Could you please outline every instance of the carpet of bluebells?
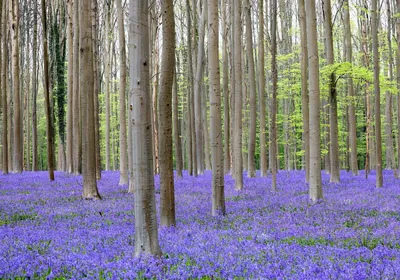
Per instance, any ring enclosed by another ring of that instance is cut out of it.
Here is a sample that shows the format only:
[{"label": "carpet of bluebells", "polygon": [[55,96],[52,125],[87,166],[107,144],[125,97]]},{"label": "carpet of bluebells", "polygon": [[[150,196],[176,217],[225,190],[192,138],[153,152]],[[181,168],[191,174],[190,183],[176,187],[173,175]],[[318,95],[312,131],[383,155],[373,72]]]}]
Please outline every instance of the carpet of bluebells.
[{"label": "carpet of bluebells", "polygon": [[[323,174],[324,199],[321,203],[310,204],[303,171],[280,171],[278,175],[278,192],[271,192],[271,178],[244,178],[245,190],[239,193],[234,190],[234,182],[230,176],[226,176],[226,198],[227,216],[211,217],[211,172],[196,178],[184,174],[184,179],[176,180],[176,204],[177,226],[171,229],[160,228],[159,233],[163,256],[159,258],[134,258],[134,196],[126,192],[127,186],[118,186],[119,174],[115,172],[103,172],[103,177],[98,184],[103,201],[85,201],[81,200],[82,178],[56,172],[56,182],[49,183],[46,172],[31,173],[26,172],[21,175],[0,175],[0,279],[54,279],[135,279],[374,279],[400,279],[400,180],[395,179],[391,171],[384,171],[384,188],[376,189],[374,173],[366,180],[363,174],[353,178],[350,173],[341,172],[341,184],[329,184],[329,175]],[[156,177],[156,196],[159,201],[159,178]]]}]

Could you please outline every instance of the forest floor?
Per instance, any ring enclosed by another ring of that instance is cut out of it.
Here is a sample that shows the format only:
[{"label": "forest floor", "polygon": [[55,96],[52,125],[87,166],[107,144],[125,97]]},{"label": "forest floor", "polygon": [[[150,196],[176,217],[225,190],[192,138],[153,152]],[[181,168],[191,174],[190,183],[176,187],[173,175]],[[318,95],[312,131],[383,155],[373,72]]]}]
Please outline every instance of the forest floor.
[{"label": "forest floor", "polygon": [[[98,184],[103,201],[85,201],[81,200],[82,178],[56,172],[56,182],[49,183],[46,172],[31,173],[27,171],[21,175],[0,175],[0,279],[17,278],[44,279],[48,278],[73,279],[149,279],[233,279],[400,279],[400,180],[396,180],[391,171],[384,171],[384,187],[376,190],[374,172],[367,181],[363,174],[353,178],[350,173],[341,172],[341,184],[329,184],[329,175],[323,174],[324,201],[314,205],[309,202],[307,186],[304,182],[304,171],[280,171],[278,175],[278,193],[271,192],[271,178],[244,178],[245,191],[235,192],[232,177],[226,175],[226,198],[227,216],[215,218],[211,216],[211,173],[193,178],[184,173],[184,178],[176,180],[176,204],[177,226],[171,229],[160,228],[159,234],[163,257],[159,259],[145,258],[134,258],[134,228],[133,195],[127,193],[127,186],[118,186],[119,172],[103,172],[103,177]],[[156,175],[156,194],[159,201],[159,179]]]}]

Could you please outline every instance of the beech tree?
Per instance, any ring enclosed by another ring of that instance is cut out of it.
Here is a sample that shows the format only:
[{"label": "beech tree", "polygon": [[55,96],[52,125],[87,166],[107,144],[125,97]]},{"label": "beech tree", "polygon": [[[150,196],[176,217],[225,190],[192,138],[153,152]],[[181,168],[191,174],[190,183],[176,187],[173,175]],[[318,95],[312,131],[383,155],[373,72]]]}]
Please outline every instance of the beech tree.
[{"label": "beech tree", "polygon": [[152,145],[151,112],[151,104],[149,78],[149,49],[148,10],[149,8],[147,0],[139,1],[129,0],[129,52],[130,74],[130,110],[129,125],[132,126],[132,167],[135,189],[134,193],[135,195],[134,207],[135,217],[135,255],[138,256],[142,254],[155,255],[161,255],[161,251],[158,240],[158,230],[156,214],[153,161]]},{"label": "beech tree", "polygon": [[159,151],[160,185],[160,219],[161,225],[167,226],[171,226],[175,225],[175,205],[174,182],[173,166],[172,133],[172,89],[174,77],[175,65],[175,27],[173,5],[173,0],[161,0],[162,27],[162,34],[163,38],[160,83],[160,88],[158,97],[159,107]]},{"label": "beech tree", "polygon": [[83,198],[88,200],[97,199],[101,199],[100,195],[97,188],[96,173],[95,135],[94,99],[94,83],[93,46],[92,26],[91,15],[91,1],[80,1],[79,17],[80,27],[79,33],[80,35],[80,85],[82,108],[82,161],[83,183]]},{"label": "beech tree", "polygon": [[305,0],[307,32],[308,52],[309,84],[310,109],[309,113],[310,123],[309,127],[310,129],[310,171],[309,194],[311,200],[316,201],[323,198],[321,176],[321,158],[320,135],[320,97],[319,74],[319,61],[317,35],[317,22],[315,8],[315,0]]}]

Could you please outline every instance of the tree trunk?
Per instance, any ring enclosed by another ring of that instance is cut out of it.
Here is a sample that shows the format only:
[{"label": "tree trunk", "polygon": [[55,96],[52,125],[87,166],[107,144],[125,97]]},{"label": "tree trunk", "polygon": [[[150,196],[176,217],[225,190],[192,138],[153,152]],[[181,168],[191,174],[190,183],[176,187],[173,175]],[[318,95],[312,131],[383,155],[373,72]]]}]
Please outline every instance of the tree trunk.
[{"label": "tree trunk", "polygon": [[[354,106],[355,102],[354,97],[355,99],[354,90],[353,79],[349,76],[347,83],[348,91],[348,95],[351,99],[348,112],[349,112],[349,128],[350,152],[350,167],[354,176],[358,175],[358,169],[357,146],[357,138],[356,131],[357,133],[355,110]],[[351,36],[350,14],[349,11],[350,7],[349,4],[349,0],[344,0],[344,16],[345,38],[346,60],[351,63],[353,58]]]},{"label": "tree trunk", "polygon": [[79,80],[80,76],[79,71],[80,67],[79,62],[79,23],[79,6],[80,0],[74,0],[74,5],[73,18],[74,23],[73,26],[74,30],[73,49],[73,106],[73,147],[74,145],[73,154],[73,173],[76,175],[81,173],[81,155],[82,157],[81,151],[82,141],[81,137],[81,132],[80,99],[80,84]]},{"label": "tree trunk", "polygon": [[46,113],[47,129],[46,133],[47,137],[47,153],[48,169],[50,181],[54,181],[54,176],[53,147],[52,142],[53,144],[53,128],[51,124],[51,117],[50,96],[49,73],[47,41],[47,26],[46,9],[46,5],[45,0],[42,0],[41,3],[42,13],[43,35],[43,52],[44,68],[45,98],[45,105]]},{"label": "tree trunk", "polygon": [[191,43],[192,36],[191,33],[191,22],[190,5],[189,0],[186,0],[187,24],[187,32],[188,48],[188,52],[187,56],[188,60],[187,67],[188,71],[187,80],[188,85],[187,98],[188,102],[187,103],[187,117],[186,121],[187,127],[187,142],[188,164],[188,171],[189,175],[193,175],[193,164],[194,160],[193,159],[192,130],[194,129],[192,125],[192,106],[193,84],[192,58]]},{"label": "tree trunk", "polygon": [[38,143],[37,122],[37,98],[38,90],[37,85],[38,87],[37,70],[37,58],[38,60],[37,53],[37,22],[38,4],[36,0],[34,3],[33,22],[34,26],[33,35],[33,64],[32,87],[32,171],[38,171]]},{"label": "tree trunk", "polygon": [[200,19],[199,26],[197,58],[196,73],[194,93],[194,113],[195,123],[196,143],[196,147],[195,151],[197,160],[197,174],[203,174],[204,170],[204,136],[202,122],[201,102],[202,96],[202,85],[204,82],[204,61],[205,57],[204,42],[205,32],[207,0],[202,0],[203,5]]},{"label": "tree trunk", "polygon": [[72,151],[73,143],[73,86],[73,0],[67,0],[68,14],[67,36],[68,44],[68,97],[67,120],[67,135],[66,152],[66,156],[67,172],[72,174],[73,170],[73,155]]},{"label": "tree trunk", "polygon": [[101,198],[98,192],[96,178],[96,163],[95,140],[95,129],[94,106],[94,81],[93,42],[91,12],[91,1],[80,1],[80,8],[79,18],[80,26],[80,78],[81,76],[80,82],[82,109],[82,130],[83,134],[82,149],[83,192],[83,198],[88,200],[99,199]]},{"label": "tree trunk", "polygon": [[[173,132],[175,152],[176,170],[178,179],[182,177],[183,162],[182,159],[182,149],[181,136],[182,136],[180,123],[179,116],[178,90],[178,88],[177,73],[176,75],[177,70],[175,70],[175,73],[173,79],[173,88],[172,92],[173,94],[172,98],[173,116]],[[179,70],[179,66],[175,68]]]},{"label": "tree trunk", "polygon": [[130,53],[129,51],[130,70],[130,106],[131,110],[129,124],[132,128],[132,140],[133,172],[135,191],[135,199],[134,203],[135,215],[135,257],[143,254],[161,256],[161,251],[158,240],[158,232],[156,212],[152,147],[151,110],[151,106],[149,78],[149,45],[148,22],[148,0],[138,1],[130,0],[129,3],[130,10],[129,15],[130,20],[129,41]]},{"label": "tree trunk", "polygon": [[255,177],[255,153],[256,131],[256,115],[257,111],[256,106],[257,106],[255,74],[254,58],[253,53],[253,35],[252,30],[251,11],[250,0],[245,0],[245,10],[246,32],[246,46],[248,65],[248,70],[249,88],[250,96],[249,94],[250,114],[249,127],[248,150],[248,177]]},{"label": "tree trunk", "polygon": [[218,0],[209,0],[208,11],[208,62],[209,76],[210,112],[211,141],[212,173],[212,215],[225,214],[224,178],[224,165],[222,139],[221,114],[220,80],[219,63],[219,32],[218,9]]},{"label": "tree trunk", "polygon": [[234,0],[234,39],[233,43],[234,45],[234,72],[235,78],[235,110],[234,133],[234,169],[235,189],[240,192],[243,188],[243,174],[242,167],[243,169],[242,146],[242,81],[242,51],[241,12],[242,0]]},{"label": "tree trunk", "polygon": [[382,187],[383,182],[382,169],[382,152],[381,129],[381,125],[380,102],[380,92],[379,69],[379,54],[378,47],[379,49],[378,34],[378,29],[377,31],[378,23],[378,19],[377,12],[378,14],[377,0],[372,0],[372,16],[371,20],[372,34],[373,64],[374,62],[374,83],[375,105],[375,132],[376,154],[376,187]]},{"label": "tree trunk", "polygon": [[316,26],[317,24],[315,8],[315,0],[305,0],[306,13],[307,31],[308,53],[309,77],[310,107],[310,165],[310,176],[309,193],[310,199],[314,202],[323,198],[321,178],[321,159],[320,136],[320,99],[319,76],[319,60],[318,51],[317,30]]},{"label": "tree trunk", "polygon": [[12,56],[13,92],[14,96],[13,101],[14,114],[13,139],[14,140],[13,147],[13,172],[17,173],[21,173],[23,168],[23,138],[21,134],[22,124],[22,120],[20,88],[19,49],[19,1],[15,0],[9,0],[9,5],[10,27],[12,47]]},{"label": "tree trunk", "polygon": [[163,40],[162,49],[162,54],[159,97],[158,101],[159,105],[159,145],[160,191],[160,225],[169,227],[175,225],[175,201],[174,186],[172,138],[172,91],[175,67],[175,29],[173,5],[173,0],[161,0],[162,27],[162,36]]},{"label": "tree trunk", "polygon": [[259,107],[260,129],[260,165],[261,177],[267,176],[267,164],[266,141],[266,124],[265,120],[266,116],[265,99],[265,61],[264,54],[265,56],[264,45],[264,17],[263,0],[260,0],[258,10],[259,8],[259,26],[258,43],[259,53],[258,57],[259,89]]},{"label": "tree trunk", "polygon": [[304,0],[298,0],[299,8],[299,23],[300,29],[301,51],[301,78],[302,103],[303,131],[304,152],[305,152],[304,158],[305,164],[304,166],[306,174],[306,182],[309,183],[310,165],[310,147],[309,118],[309,104],[308,81],[308,58],[307,37],[306,16],[305,5]]},{"label": "tree trunk", "polygon": [[277,124],[276,120],[277,116],[277,81],[278,77],[277,64],[277,27],[276,29],[277,21],[277,0],[271,0],[271,10],[270,8],[271,16],[270,22],[271,26],[271,61],[272,83],[271,113],[271,159],[272,159],[271,163],[272,183],[272,187],[273,191],[277,191],[277,187],[276,180],[278,166],[277,165],[277,156],[278,158],[277,149]]},{"label": "tree trunk", "polygon": [[[7,64],[8,66],[8,36],[7,27],[8,29],[7,20],[7,0],[3,0],[3,3],[1,3],[2,12],[0,13],[3,23],[3,27],[0,23],[0,28],[2,28],[2,34],[1,36],[3,45],[2,46],[3,52],[2,61],[0,62],[0,66],[2,69],[0,77],[1,81],[0,82],[1,86],[0,87],[2,99],[2,112],[3,118],[2,122],[3,126],[2,145],[3,145],[2,150],[2,166],[3,174],[9,174],[8,156],[9,158],[8,151],[9,147],[8,146],[8,117],[7,94],[6,86],[8,77]],[[1,39],[0,42],[1,45]]]},{"label": "tree trunk", "polygon": [[106,105],[105,112],[106,117],[105,132],[106,137],[105,140],[105,152],[106,156],[105,163],[105,169],[106,171],[110,170],[111,156],[111,152],[110,147],[111,143],[110,138],[110,119],[111,115],[110,106],[111,108],[110,99],[110,85],[111,51],[111,3],[107,1],[106,6],[107,6],[106,11],[106,21],[105,28],[106,40],[105,38],[106,43],[106,47],[105,70],[105,101]]},{"label": "tree trunk", "polygon": [[125,30],[124,25],[124,13],[122,7],[121,0],[117,0],[116,2],[118,17],[119,40],[120,52],[120,91],[119,95],[120,125],[120,175],[119,185],[124,185],[128,184],[128,177],[127,170],[128,166],[127,157],[127,151],[126,112],[126,77],[127,73],[126,62]]},{"label": "tree trunk", "polygon": [[227,17],[228,19],[226,0],[221,0],[222,28],[221,27],[222,34],[222,53],[223,75],[223,82],[224,104],[224,173],[227,174],[230,172],[231,161],[230,154],[230,113],[229,100],[230,96],[229,91],[229,65],[228,60],[229,56],[228,49],[228,28]]}]

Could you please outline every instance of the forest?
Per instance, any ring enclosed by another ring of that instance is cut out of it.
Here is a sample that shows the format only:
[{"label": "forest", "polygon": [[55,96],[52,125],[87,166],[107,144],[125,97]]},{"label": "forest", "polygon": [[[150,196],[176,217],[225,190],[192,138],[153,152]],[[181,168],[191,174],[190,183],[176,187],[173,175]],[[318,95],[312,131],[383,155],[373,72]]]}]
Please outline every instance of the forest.
[{"label": "forest", "polygon": [[400,6],[400,0],[68,0],[0,0],[0,279],[400,279]]}]

